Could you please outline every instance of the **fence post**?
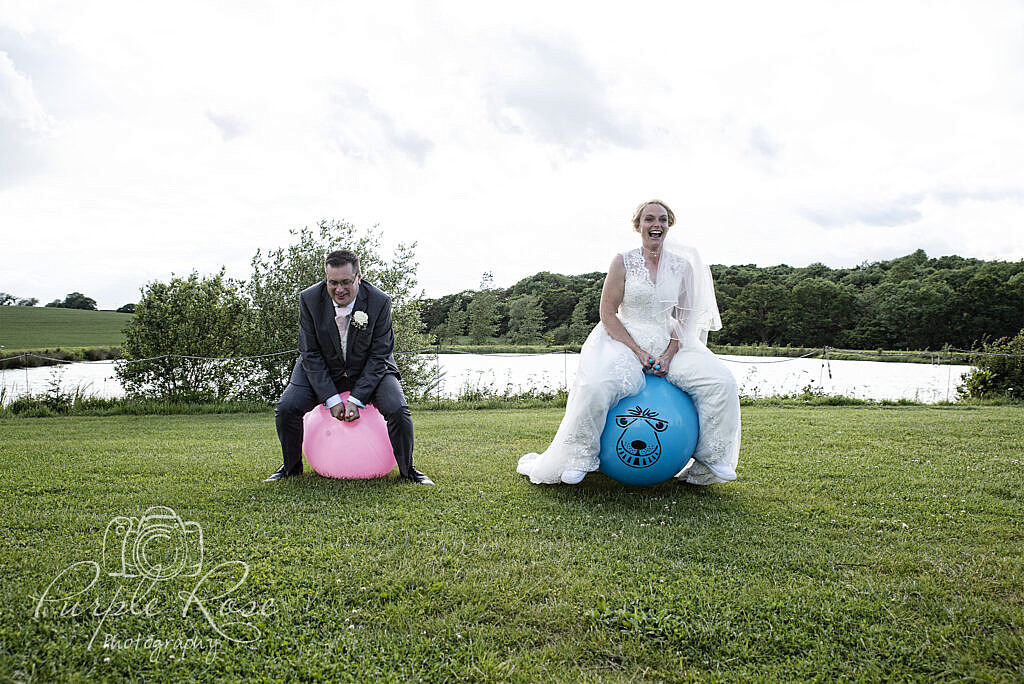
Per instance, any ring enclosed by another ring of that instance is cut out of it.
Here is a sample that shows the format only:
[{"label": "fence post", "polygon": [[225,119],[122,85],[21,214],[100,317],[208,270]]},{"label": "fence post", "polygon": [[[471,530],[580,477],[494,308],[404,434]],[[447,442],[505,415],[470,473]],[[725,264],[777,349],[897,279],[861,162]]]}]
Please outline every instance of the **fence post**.
[{"label": "fence post", "polygon": [[948,368],[947,379],[947,384],[946,403],[949,403],[950,399],[951,378],[952,366],[952,355],[950,355]]}]

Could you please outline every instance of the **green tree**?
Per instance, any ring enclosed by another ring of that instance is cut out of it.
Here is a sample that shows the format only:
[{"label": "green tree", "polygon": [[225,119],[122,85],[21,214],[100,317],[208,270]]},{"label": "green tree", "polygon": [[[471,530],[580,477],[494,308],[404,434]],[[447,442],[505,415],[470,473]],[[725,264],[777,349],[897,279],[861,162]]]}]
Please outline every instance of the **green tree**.
[{"label": "green tree", "polygon": [[949,306],[953,299],[951,290],[943,283],[923,282],[915,277],[894,283],[889,281],[882,283],[873,290],[873,320],[881,335],[880,346],[905,349],[940,349],[948,338]]},{"label": "green tree", "polygon": [[195,272],[187,278],[173,278],[169,283],[153,282],[144,287],[134,317],[125,328],[125,340],[122,346],[123,361],[116,365],[116,374],[130,396],[167,398],[184,401],[200,401],[236,398],[245,377],[235,364],[184,358],[153,358],[171,354],[212,358],[236,355],[246,344],[249,334],[249,306],[238,282],[225,278],[223,269],[216,276],[200,278]]},{"label": "green tree", "polygon": [[569,325],[573,309],[578,301],[578,296],[566,288],[560,288],[553,290],[549,290],[540,295],[540,303],[543,309],[544,322],[543,327],[550,330],[562,325]]},{"label": "green tree", "polygon": [[421,311],[421,319],[427,329],[433,330],[445,325],[450,309],[458,304],[464,311],[472,297],[472,291],[467,290],[454,294],[446,295],[438,299],[427,299],[423,300]]},{"label": "green tree", "polygon": [[32,307],[37,305],[39,301],[37,298],[31,297],[33,298],[22,298],[17,301],[17,306],[25,306]]},{"label": "green tree", "polygon": [[79,292],[72,292],[67,295],[61,305],[62,308],[89,310],[96,310],[96,300],[86,296]]},{"label": "green tree", "polygon": [[566,289],[570,282],[570,278],[560,274],[555,274],[545,271],[523,279],[514,285],[510,294],[514,297],[529,294],[540,296],[547,292],[559,289]]},{"label": "green tree", "polygon": [[959,326],[965,346],[985,337],[993,338],[1010,337],[1020,329],[1024,302],[1024,275],[1011,264],[1003,262],[987,262],[978,267],[958,291],[957,306],[961,315]]},{"label": "green tree", "polygon": [[450,308],[444,325],[447,338],[456,341],[458,337],[465,333],[467,321],[467,313],[460,300]]},{"label": "green tree", "polygon": [[[298,332],[298,294],[304,289],[324,279],[324,258],[329,252],[339,249],[350,249],[359,255],[362,278],[391,296],[395,341],[395,359],[402,375],[403,389],[413,398],[428,389],[433,371],[428,357],[418,353],[429,346],[420,317],[422,293],[417,289],[415,244],[398,244],[390,261],[381,255],[379,238],[369,231],[359,231],[351,223],[323,220],[316,227],[290,231],[293,237],[290,245],[263,253],[258,250],[252,261],[252,275],[246,287],[252,303],[252,333],[246,351],[254,355],[295,349]],[[287,384],[296,355],[286,354],[256,360],[257,371],[248,383],[254,395],[267,400],[276,400]]]},{"label": "green tree", "polygon": [[489,290],[483,290],[475,294],[468,308],[469,324],[469,334],[473,344],[482,344],[495,334],[496,328],[496,310],[497,302],[495,294]]},{"label": "green tree", "polygon": [[919,276],[918,270],[927,262],[927,254],[922,250],[918,248],[914,253],[891,261],[886,278],[890,282],[899,283]]},{"label": "green tree", "polygon": [[723,315],[723,341],[736,343],[753,342],[768,344],[778,344],[784,334],[790,294],[787,288],[778,284],[752,283],[742,288],[736,297],[733,304]]},{"label": "green tree", "polygon": [[514,344],[528,344],[540,340],[544,319],[544,315],[537,297],[533,295],[523,295],[510,301],[508,306],[509,312],[509,339]]},{"label": "green tree", "polygon": [[54,300],[44,306],[46,307],[61,308],[67,308],[87,310],[96,310],[96,301],[78,292],[72,292],[67,295],[63,301],[59,300]]},{"label": "green tree", "polygon": [[489,272],[484,272],[481,282],[480,290],[474,294],[467,310],[469,321],[469,333],[471,340],[474,344],[482,344],[495,334],[497,319],[497,296],[493,289],[493,275]]},{"label": "green tree", "polygon": [[0,292],[0,305],[6,306],[15,304],[18,298],[14,295],[9,293],[4,292]]},{"label": "green tree", "polygon": [[798,345],[819,347],[827,345],[833,346],[837,345],[841,334],[853,325],[855,311],[856,295],[849,286],[838,285],[821,277],[815,277],[800,282],[792,288],[789,299],[789,309],[787,313],[786,341]]},{"label": "green tree", "polygon": [[572,312],[569,328],[569,338],[572,343],[577,344],[581,344],[585,341],[593,326],[588,319],[587,303],[584,299],[580,299],[577,303]]}]

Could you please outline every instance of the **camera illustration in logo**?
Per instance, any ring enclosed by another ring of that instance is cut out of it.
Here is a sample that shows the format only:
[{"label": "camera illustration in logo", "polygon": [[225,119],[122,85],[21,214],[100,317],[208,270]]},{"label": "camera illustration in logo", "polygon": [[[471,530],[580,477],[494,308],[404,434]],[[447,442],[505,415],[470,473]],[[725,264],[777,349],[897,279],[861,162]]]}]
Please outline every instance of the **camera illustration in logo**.
[{"label": "camera illustration in logo", "polygon": [[140,518],[120,516],[111,520],[106,529],[103,541],[103,567],[111,577],[142,577],[156,581],[166,580],[177,576],[196,577],[201,573],[203,557],[203,535],[201,526],[197,522],[185,521],[171,508],[162,506],[149,507]]},{"label": "camera illustration in logo", "polygon": [[658,412],[650,409],[636,407],[631,409],[624,415],[616,415],[616,426],[624,429],[616,443],[616,454],[623,463],[633,468],[645,468],[657,462],[662,454],[662,445],[658,435],[668,427],[668,421],[658,418]]}]

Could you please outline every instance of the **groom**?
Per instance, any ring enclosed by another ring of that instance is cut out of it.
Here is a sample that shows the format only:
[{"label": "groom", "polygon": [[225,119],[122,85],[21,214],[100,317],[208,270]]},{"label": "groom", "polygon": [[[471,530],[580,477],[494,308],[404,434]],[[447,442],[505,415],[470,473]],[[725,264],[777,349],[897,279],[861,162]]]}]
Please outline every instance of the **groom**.
[{"label": "groom", "polygon": [[[289,383],[275,407],[276,426],[283,453],[283,466],[264,481],[273,482],[302,472],[301,448],[303,433],[302,417],[318,403],[324,403],[334,418],[350,422],[359,419],[359,410],[371,402],[385,418],[391,443],[402,478],[419,484],[432,485],[432,480],[412,466],[413,432],[411,413],[399,383],[400,375],[393,357],[394,342],[390,298],[374,286],[361,279],[358,255],[346,249],[328,253],[325,262],[326,279],[299,294],[299,358],[294,367]],[[340,393],[350,391],[347,402],[341,400]]]}]

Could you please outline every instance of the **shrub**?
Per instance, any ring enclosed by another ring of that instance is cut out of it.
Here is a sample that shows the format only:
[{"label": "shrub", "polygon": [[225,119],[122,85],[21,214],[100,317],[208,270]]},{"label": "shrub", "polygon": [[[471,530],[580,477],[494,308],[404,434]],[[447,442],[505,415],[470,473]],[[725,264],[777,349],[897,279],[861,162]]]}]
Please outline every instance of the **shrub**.
[{"label": "shrub", "polygon": [[145,287],[133,318],[125,328],[125,341],[122,347],[123,360],[117,363],[116,373],[131,398],[157,398],[197,402],[233,398],[239,395],[238,388],[243,385],[247,369],[242,364],[165,356],[224,357],[236,356],[246,343],[250,326],[249,306],[242,294],[240,284],[225,277],[223,269],[216,276],[200,278],[195,272],[186,278],[175,277],[168,283],[153,282]]},{"label": "shrub", "polygon": [[973,356],[971,363],[977,367],[962,376],[963,383],[957,390],[960,397],[991,398],[995,396],[1006,396],[1011,398],[1024,396],[1024,328],[1014,338],[1003,337],[993,341],[983,340],[980,351],[984,353]]}]

